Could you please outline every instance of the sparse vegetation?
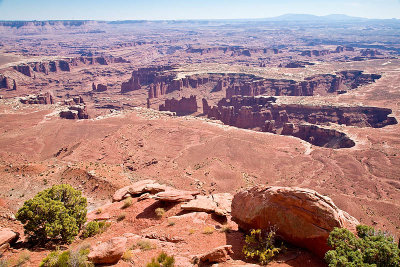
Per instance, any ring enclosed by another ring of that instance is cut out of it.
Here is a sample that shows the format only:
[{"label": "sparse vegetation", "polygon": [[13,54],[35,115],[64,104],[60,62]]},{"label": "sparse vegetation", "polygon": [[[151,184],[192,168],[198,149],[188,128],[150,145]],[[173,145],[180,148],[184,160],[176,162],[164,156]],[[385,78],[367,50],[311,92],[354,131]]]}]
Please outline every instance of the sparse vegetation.
[{"label": "sparse vegetation", "polygon": [[57,250],[50,253],[47,257],[43,259],[39,266],[42,267],[61,267],[65,266],[76,267],[91,267],[95,265],[88,261],[87,256],[89,254],[90,250],[88,246],[85,246],[73,251],[70,250],[64,251]]},{"label": "sparse vegetation", "polygon": [[86,238],[91,237],[104,232],[107,228],[111,226],[111,223],[108,223],[103,221],[97,222],[99,221],[91,221],[93,222],[89,222],[85,227],[82,233],[81,237],[85,239]]},{"label": "sparse vegetation", "polygon": [[71,242],[79,232],[80,228],[86,222],[87,204],[87,200],[82,195],[80,191],[76,190],[69,185],[63,184],[61,185],[56,185],[37,194],[34,198],[27,201],[24,204],[17,212],[16,217],[24,226],[25,232],[31,242],[36,243],[44,243],[50,239],[56,241]]},{"label": "sparse vegetation", "polygon": [[170,227],[175,225],[176,223],[176,222],[171,220],[169,221],[168,222],[168,226]]},{"label": "sparse vegetation", "polygon": [[119,222],[125,219],[126,218],[126,214],[125,213],[121,213],[123,214],[118,215],[117,220]]},{"label": "sparse vegetation", "polygon": [[25,251],[23,251],[23,252],[19,254],[17,258],[9,260],[5,260],[5,259],[0,260],[0,267],[19,267],[26,266],[26,263],[30,260],[30,256],[29,252]]},{"label": "sparse vegetation", "polygon": [[152,262],[146,265],[148,267],[173,267],[175,262],[175,260],[173,256],[168,256],[165,252],[161,252],[157,258],[158,259],[152,258]]},{"label": "sparse vegetation", "polygon": [[122,260],[126,262],[131,262],[133,258],[133,255],[132,250],[128,249],[129,250],[126,250],[122,256]]},{"label": "sparse vegetation", "polygon": [[102,213],[103,212],[102,209],[98,208],[100,209],[97,209],[95,213],[97,214],[97,215]]},{"label": "sparse vegetation", "polygon": [[158,218],[162,218],[163,217],[165,213],[165,209],[163,208],[157,208],[156,210],[155,208],[155,213]]},{"label": "sparse vegetation", "polygon": [[208,226],[206,226],[203,230],[203,234],[207,234],[209,235],[214,233],[215,229],[215,228]]},{"label": "sparse vegetation", "polygon": [[155,246],[149,241],[145,240],[141,240],[136,243],[136,246],[133,246],[133,248],[139,247],[142,251],[146,251],[150,250],[155,249]]},{"label": "sparse vegetation", "polygon": [[381,231],[377,231],[373,228],[365,225],[357,225],[357,236],[348,230],[343,228],[335,228],[330,234],[328,240],[328,245],[334,248],[325,254],[325,259],[330,267],[349,266],[375,266],[400,267],[400,249],[391,236]]},{"label": "sparse vegetation", "polygon": [[279,253],[280,253],[283,248],[282,246],[275,246],[275,241],[276,229],[272,228],[268,231],[263,231],[260,229],[254,229],[250,231],[250,235],[246,235],[245,240],[245,244],[242,250],[246,258],[251,258],[258,261],[260,264],[264,265],[271,261],[271,259]]},{"label": "sparse vegetation", "polygon": [[191,235],[195,233],[197,231],[194,229],[190,229],[189,231],[189,235]]},{"label": "sparse vegetation", "polygon": [[223,225],[220,230],[220,232],[225,233],[229,233],[233,230],[232,229],[231,227],[227,225]]},{"label": "sparse vegetation", "polygon": [[133,204],[133,200],[132,197],[129,197],[124,200],[124,205],[123,203],[122,209],[125,209],[129,207]]}]

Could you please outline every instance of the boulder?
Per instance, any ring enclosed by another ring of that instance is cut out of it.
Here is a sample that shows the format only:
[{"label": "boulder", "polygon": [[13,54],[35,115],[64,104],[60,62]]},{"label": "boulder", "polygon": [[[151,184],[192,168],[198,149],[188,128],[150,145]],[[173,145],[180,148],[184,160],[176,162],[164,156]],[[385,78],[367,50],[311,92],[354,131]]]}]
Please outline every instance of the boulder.
[{"label": "boulder", "polygon": [[115,202],[123,200],[125,198],[133,195],[145,193],[145,190],[146,186],[150,184],[154,184],[156,182],[153,180],[141,180],[143,181],[139,181],[131,185],[126,186],[116,191],[113,196],[113,202]]},{"label": "boulder", "polygon": [[219,193],[221,194],[216,194],[208,196],[196,196],[196,198],[180,206],[184,210],[200,212],[213,212],[221,216],[225,216],[231,214],[231,204],[233,196],[228,193]]},{"label": "boulder", "polygon": [[14,243],[18,240],[19,236],[19,233],[15,232],[12,230],[8,228],[3,228],[1,229],[0,230],[0,246],[1,246],[7,243],[10,244]]},{"label": "boulder", "polygon": [[102,242],[91,249],[87,259],[95,264],[114,264],[118,262],[126,250],[127,241],[127,237],[115,237],[106,242]]},{"label": "boulder", "polygon": [[189,201],[194,199],[194,196],[199,194],[199,192],[187,191],[172,189],[168,189],[168,190],[156,194],[154,198],[160,201],[173,202],[184,202]]},{"label": "boulder", "polygon": [[186,203],[181,205],[181,208],[184,210],[200,212],[213,212],[217,209],[217,205],[214,201],[211,196],[198,196],[194,199]]},{"label": "boulder", "polygon": [[330,198],[309,189],[282,187],[257,186],[250,189],[241,191],[234,196],[232,203],[232,218],[239,226],[242,229],[248,230],[253,229],[263,229],[267,230],[271,227],[276,227],[278,235],[288,242],[300,247],[306,248],[317,255],[323,257],[326,252],[330,249],[327,244],[327,239],[331,231],[336,227],[340,227],[355,231],[355,227],[360,223],[357,220],[337,207]]},{"label": "boulder", "polygon": [[210,251],[201,255],[194,257],[194,262],[209,263],[220,263],[225,262],[230,259],[230,255],[233,254],[232,247],[231,245],[225,245],[213,249]]},{"label": "boulder", "polygon": [[4,228],[0,229],[0,255],[1,255],[9,249],[11,244],[15,243],[18,239],[19,237],[19,233],[15,232],[8,228]]},{"label": "boulder", "polygon": [[217,215],[224,216],[229,215],[231,212],[231,208],[233,196],[229,193],[218,193],[220,194],[216,194],[212,195],[214,201],[217,205],[217,209],[216,207],[215,212]]}]

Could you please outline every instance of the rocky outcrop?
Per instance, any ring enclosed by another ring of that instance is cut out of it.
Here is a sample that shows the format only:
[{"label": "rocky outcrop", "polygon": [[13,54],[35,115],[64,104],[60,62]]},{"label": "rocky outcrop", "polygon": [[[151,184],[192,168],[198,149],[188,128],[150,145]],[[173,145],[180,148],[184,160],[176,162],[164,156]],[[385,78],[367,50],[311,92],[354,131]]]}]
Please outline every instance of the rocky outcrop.
[{"label": "rocky outcrop", "polygon": [[86,105],[82,105],[84,104],[80,105],[74,105],[70,106],[66,109],[61,111],[60,112],[59,114],[60,118],[76,120],[79,119],[89,119],[88,111],[87,110]]},{"label": "rocky outcrop", "polygon": [[26,64],[15,66],[14,68],[18,71],[30,77],[34,76],[33,72],[42,73],[46,75],[52,72],[64,71],[69,72],[71,71],[72,67],[76,66],[85,65],[107,65],[113,63],[126,63],[130,62],[121,57],[117,57],[103,56],[95,57],[84,57],[68,58],[56,60],[43,61],[35,62],[30,62]]},{"label": "rocky outcrop", "polygon": [[232,246],[230,245],[225,245],[213,249],[201,255],[195,256],[192,261],[196,264],[202,263],[205,264],[218,263],[222,263],[227,261],[232,258],[229,256],[233,254]]},{"label": "rocky outcrop", "polygon": [[22,65],[18,65],[14,67],[14,69],[23,74],[29,77],[34,77],[33,71],[31,67],[30,66],[25,64],[20,64]]},{"label": "rocky outcrop", "polygon": [[300,247],[306,248],[317,255],[323,257],[328,250],[327,239],[334,227],[346,228],[354,232],[359,222],[348,214],[337,207],[330,198],[309,189],[282,187],[257,186],[250,189],[241,191],[234,196],[232,203],[232,217],[234,221],[238,223],[239,227],[246,230],[255,229],[261,229],[268,230],[274,226],[278,235],[288,242]]},{"label": "rocky outcrop", "polygon": [[206,196],[199,195],[194,199],[186,203],[181,205],[181,209],[188,211],[205,212],[214,213],[221,216],[226,216],[231,213],[231,204],[233,196],[228,193],[222,193]]},{"label": "rocky outcrop", "polygon": [[45,92],[47,93],[36,95],[31,95],[26,97],[22,97],[19,99],[21,103],[26,104],[54,104],[54,98],[52,94],[48,92]]},{"label": "rocky outcrop", "polygon": [[[128,197],[139,197],[145,194],[151,194],[146,198],[153,198],[161,201],[172,202],[184,202],[188,201],[193,200],[195,196],[200,193],[196,191],[192,191],[178,190],[174,188],[156,183],[154,180],[143,180],[135,183],[131,185],[126,186],[116,191],[113,196],[113,202],[118,202]],[[225,202],[220,201],[221,203]]]},{"label": "rocky outcrop", "polygon": [[17,90],[17,84],[15,80],[5,76],[4,77],[1,73],[0,76],[0,89],[13,90]]},{"label": "rocky outcrop", "polygon": [[[314,63],[299,61],[294,61],[289,63],[284,66],[286,68],[305,68],[307,66],[311,65],[315,65]],[[281,64],[280,67],[282,67]]]},{"label": "rocky outcrop", "polygon": [[74,105],[85,104],[85,103],[82,97],[80,96],[74,96],[74,97],[64,100],[64,105],[70,106]]},{"label": "rocky outcrop", "polygon": [[168,188],[167,190],[156,194],[153,199],[156,199],[160,201],[169,202],[186,202],[194,199],[194,196],[198,195],[200,193],[195,191],[191,191],[177,190],[172,188]]},{"label": "rocky outcrop", "polygon": [[88,260],[96,264],[115,264],[119,261],[126,250],[127,242],[127,237],[115,237],[106,242],[103,242],[93,247],[88,255]]},{"label": "rocky outcrop", "polygon": [[92,90],[96,92],[103,92],[107,91],[108,88],[107,85],[99,84],[96,86],[93,82],[92,86]]},{"label": "rocky outcrop", "polygon": [[126,93],[132,91],[141,89],[140,83],[138,78],[136,77],[131,77],[131,79],[127,82],[123,82],[121,86],[121,93]]},{"label": "rocky outcrop", "polygon": [[246,56],[251,57],[252,53],[257,54],[277,54],[281,51],[275,48],[247,48],[239,46],[228,46],[206,47],[194,47],[190,46],[186,51],[188,53],[198,53],[202,55],[217,53],[221,53],[226,54],[230,56]]},{"label": "rocky outcrop", "polygon": [[62,71],[66,71],[70,72],[71,69],[70,64],[68,61],[64,60],[59,60],[58,62],[60,70]]},{"label": "rocky outcrop", "polygon": [[15,232],[12,230],[8,228],[1,228],[0,231],[0,255],[1,255],[9,248],[11,244],[15,243],[17,241],[19,237],[19,233]]},{"label": "rocky outcrop", "polygon": [[86,105],[82,97],[80,96],[75,96],[71,98],[64,100],[64,105],[69,106],[64,110],[62,110],[59,114],[60,117],[66,119],[71,119],[75,120],[80,119],[89,119],[89,117]]},{"label": "rocky outcrop", "polygon": [[335,75],[329,74],[323,74],[307,77],[304,81],[300,81],[276,79],[256,79],[253,77],[243,77],[232,82],[226,90],[226,98],[230,98],[235,95],[250,96],[264,95],[279,96],[312,96],[317,93],[321,94],[336,93],[354,89],[361,86],[375,82],[378,79],[382,76],[375,74],[365,74],[361,71],[342,71]]},{"label": "rocky outcrop", "polygon": [[154,180],[150,180],[146,179],[147,180],[142,180],[132,184],[124,187],[120,189],[115,192],[112,198],[113,202],[117,202],[129,197],[146,193],[157,193],[163,191],[165,191],[165,188],[161,188],[161,185],[157,184]]},{"label": "rocky outcrop", "polygon": [[[171,70],[175,67],[171,66],[158,66],[156,67],[140,68],[132,73],[132,75],[129,81],[122,84],[121,89],[121,93],[125,93],[130,91],[137,90],[142,88],[142,86],[147,86],[153,84],[160,86],[162,82],[163,83],[171,83],[175,76],[174,74],[164,73]],[[153,98],[154,96],[150,97],[150,91],[149,93],[149,98]]]},{"label": "rocky outcrop", "polygon": [[307,50],[305,51],[304,51],[299,55],[303,56],[307,56],[309,57],[316,56],[316,57],[328,55],[332,52],[329,50]]},{"label": "rocky outcrop", "polygon": [[217,106],[209,107],[207,101],[203,101],[203,112],[211,119],[221,120],[225,124],[237,127],[242,128],[293,136],[300,138],[314,145],[333,148],[347,148],[356,145],[353,141],[344,134],[333,129],[324,128],[316,125],[322,125],[327,126],[331,123],[348,125],[349,126],[382,128],[387,125],[397,124],[396,118],[388,116],[393,112],[389,109],[376,107],[344,106],[318,106],[294,104],[275,104],[276,99],[273,97],[245,97],[235,96],[230,99],[222,99]]},{"label": "rocky outcrop", "polygon": [[384,55],[378,50],[374,49],[363,49],[365,50],[361,50],[361,56],[364,57],[375,57]]},{"label": "rocky outcrop", "polygon": [[191,96],[188,98],[183,97],[179,100],[174,99],[169,99],[165,100],[165,103],[159,106],[159,110],[162,111],[168,111],[175,112],[180,115],[185,114],[189,114],[197,112],[198,108],[196,97],[197,96]]}]

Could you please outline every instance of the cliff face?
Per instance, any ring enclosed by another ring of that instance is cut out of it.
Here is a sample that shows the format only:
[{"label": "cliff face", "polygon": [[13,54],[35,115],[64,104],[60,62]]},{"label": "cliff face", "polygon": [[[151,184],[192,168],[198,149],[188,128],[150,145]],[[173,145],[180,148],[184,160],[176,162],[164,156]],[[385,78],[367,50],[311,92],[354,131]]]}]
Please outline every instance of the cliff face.
[{"label": "cliff face", "polygon": [[24,104],[55,104],[53,95],[48,92],[45,92],[47,93],[36,95],[32,95],[25,97],[20,98],[20,102]]},{"label": "cliff face", "polygon": [[[160,66],[162,67],[157,67],[141,68],[133,72],[131,77],[129,81],[122,83],[121,89],[121,93],[125,93],[131,91],[137,90],[142,88],[142,86],[146,86],[151,84],[154,86],[160,87],[162,83],[171,83],[175,75],[169,74],[167,75],[163,73],[174,68],[171,66]],[[155,90],[157,89],[152,88],[152,92],[149,91],[149,98],[154,98],[150,96],[151,92],[154,95],[160,95]]]},{"label": "cliff face", "polygon": [[0,76],[0,89],[13,90],[17,90],[17,84],[15,80],[5,76],[4,77],[1,73]]},{"label": "cliff face", "polygon": [[113,57],[99,56],[101,57],[83,57],[69,58],[57,60],[44,61],[36,62],[32,62],[25,64],[21,64],[13,68],[23,74],[29,77],[34,77],[34,72],[46,74],[46,76],[50,72],[54,72],[63,71],[70,72],[73,67],[83,65],[107,65],[113,63],[125,63],[130,62],[120,57],[115,58]]},{"label": "cliff face", "polygon": [[175,112],[180,115],[189,114],[197,112],[198,108],[196,97],[197,96],[191,96],[188,98],[183,97],[183,98],[179,100],[173,99],[169,99],[165,100],[165,104],[160,105],[159,108],[160,111],[168,111]]},{"label": "cliff face", "polygon": [[87,108],[85,103],[82,97],[80,96],[75,96],[75,97],[68,99],[65,100],[64,103],[67,107],[66,109],[61,111],[59,114],[60,118],[69,119],[89,119],[90,117],[88,114]]},{"label": "cliff face", "polygon": [[372,83],[382,76],[375,74],[365,74],[361,71],[354,70],[339,72],[335,74],[321,74],[305,78],[303,81],[288,80],[282,79],[267,79],[253,75],[237,73],[221,74],[197,74],[177,79],[175,73],[168,71],[174,69],[170,66],[139,69],[133,72],[129,81],[123,83],[121,89],[122,93],[140,89],[144,87],[148,87],[148,99],[156,98],[169,93],[187,88],[197,88],[207,84],[212,83],[214,87],[213,92],[225,91],[227,99],[236,95],[247,96],[269,95],[274,96],[312,96],[318,94],[340,94],[356,88],[360,86]]},{"label": "cliff face", "polygon": [[272,79],[268,79],[256,81],[241,80],[232,82],[226,91],[226,98],[230,98],[235,95],[248,96],[266,95],[281,96],[285,95],[292,96],[313,96],[316,92],[323,93],[342,93],[348,90],[354,89],[360,86],[372,83],[382,76],[375,74],[365,74],[361,71],[342,71],[335,75],[327,74],[323,74],[309,77],[302,81]]},{"label": "cliff face", "polygon": [[317,125],[328,125],[331,123],[360,127],[371,127],[378,128],[397,123],[396,119],[388,116],[393,112],[389,109],[373,107],[351,107],[329,106],[312,106],[293,104],[283,105],[275,104],[276,99],[273,97],[247,97],[235,96],[230,99],[222,99],[217,106],[210,107],[205,99],[203,99],[203,112],[208,118],[220,120],[225,124],[237,127],[298,137],[315,145],[334,148],[351,147],[356,144],[343,133],[330,129],[323,128]]}]

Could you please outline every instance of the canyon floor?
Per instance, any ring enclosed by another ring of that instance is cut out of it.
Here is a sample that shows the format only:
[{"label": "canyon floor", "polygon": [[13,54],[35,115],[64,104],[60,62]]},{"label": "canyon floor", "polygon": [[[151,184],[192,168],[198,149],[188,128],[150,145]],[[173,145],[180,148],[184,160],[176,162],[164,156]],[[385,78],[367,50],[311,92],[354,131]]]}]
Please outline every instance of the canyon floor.
[{"label": "canyon floor", "polygon": [[[82,191],[88,199],[88,211],[92,214],[101,207],[112,223],[110,228],[100,235],[84,240],[77,239],[69,248],[105,241],[112,237],[126,235],[130,246],[142,239],[155,243],[152,250],[136,249],[130,262],[121,260],[116,266],[142,266],[163,250],[175,256],[178,266],[190,266],[190,259],[215,247],[228,244],[234,246],[232,260],[219,266],[241,266],[254,263],[245,259],[241,251],[245,236],[230,219],[226,221],[206,213],[181,214],[180,205],[167,205],[151,199],[134,202],[131,207],[123,210],[121,201],[110,204],[113,193],[122,187],[144,179],[151,179],[178,189],[196,191],[204,195],[216,193],[236,193],[241,189],[260,184],[278,186],[309,188],[331,198],[337,206],[363,223],[389,232],[398,239],[400,235],[400,126],[396,123],[377,128],[331,123],[323,126],[343,133],[355,143],[353,147],[335,149],[316,145],[296,137],[280,135],[251,127],[245,129],[227,125],[204,114],[202,97],[215,106],[227,95],[228,85],[216,91],[217,80],[202,85],[190,86],[164,92],[160,88],[157,96],[149,97],[153,86],[173,86],[176,80],[187,77],[206,77],[211,80],[215,75],[239,74],[247,80],[273,79],[281,82],[280,89],[290,80],[296,82],[317,75],[335,75],[341,71],[356,70],[381,76],[376,80],[353,88],[347,87],[344,93],[322,91],[323,82],[314,89],[314,95],[275,94],[278,104],[326,106],[364,106],[390,109],[392,118],[400,120],[400,60],[394,46],[384,43],[380,38],[390,43],[392,34],[363,36],[357,45],[348,35],[337,41],[341,31],[332,26],[332,35],[323,35],[318,27],[313,28],[308,40],[302,39],[302,29],[307,25],[298,25],[289,32],[286,25],[245,24],[243,33],[237,26],[218,22],[208,26],[153,23],[133,27],[129,25],[107,25],[89,24],[74,28],[52,29],[29,25],[19,28],[1,26],[0,32],[0,226],[10,228],[20,233],[23,241],[23,227],[13,216],[23,203],[40,191],[55,184],[67,183]],[[289,247],[287,251],[272,262],[270,266],[325,266],[324,261],[302,249]],[[193,95],[197,97],[196,110],[184,116],[177,116],[174,110],[163,112],[157,107],[168,99],[182,99]],[[52,248],[32,249],[20,243],[4,254],[5,259],[18,258],[21,253],[29,253],[30,257],[25,266],[37,266]],[[59,112],[69,107],[66,100],[78,96],[82,99],[89,119],[64,119]],[[23,104],[20,99],[32,95],[37,96],[47,92],[53,96],[51,103]],[[60,65],[56,71],[41,71],[32,65],[53,61]],[[134,85],[136,77],[141,78],[142,86],[121,93],[122,83]],[[353,50],[338,52],[319,52],[310,56],[303,51],[334,51],[339,46],[354,46]],[[103,57],[109,63],[87,63],[87,59],[74,63],[78,57],[92,58]],[[298,60],[314,64],[295,68],[281,66]],[[171,70],[150,71],[137,69],[172,65]],[[160,220],[153,212],[158,207],[166,208],[166,213]],[[99,83],[108,87],[104,91],[92,89]],[[243,97],[260,97],[268,94],[250,95],[241,91]],[[379,48],[364,48],[381,40]],[[180,241],[165,241],[165,236],[174,237]],[[70,60],[67,68],[63,69],[62,60]],[[10,80],[17,85],[16,89],[6,85]],[[116,220],[121,213],[127,215],[123,221]],[[370,31],[379,32],[379,25],[374,25]],[[310,44],[310,40],[320,40],[320,44]],[[220,230],[229,225],[230,231]],[[267,49],[280,49],[276,53]],[[29,66],[18,70],[19,65]],[[339,44],[330,45],[332,40]],[[8,82],[1,82],[4,76]]]}]

